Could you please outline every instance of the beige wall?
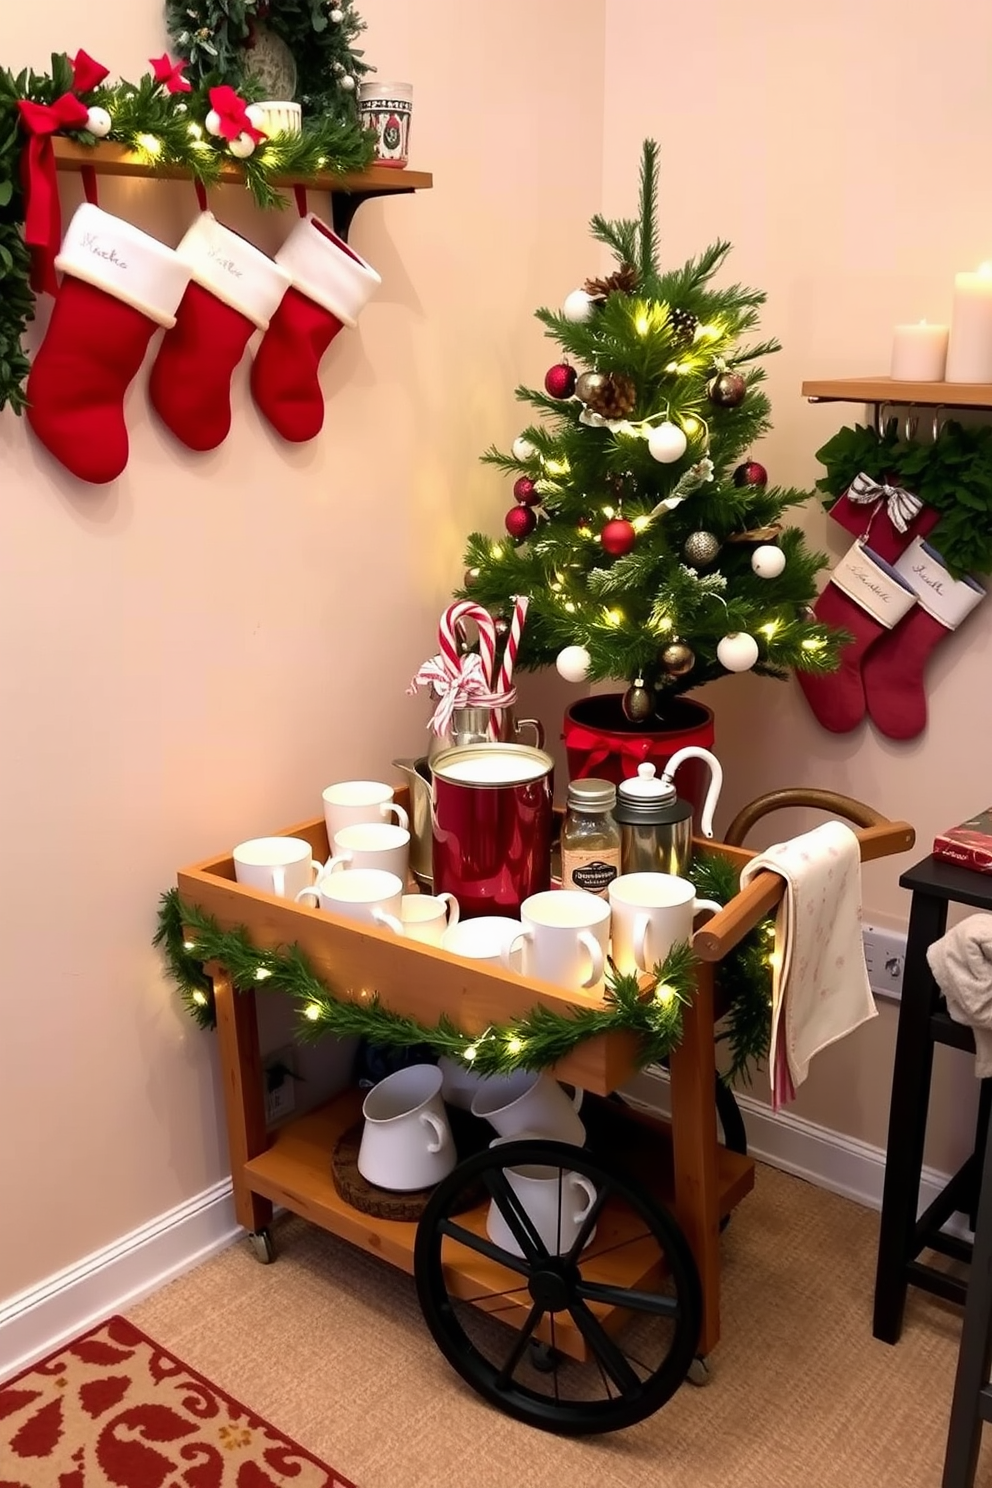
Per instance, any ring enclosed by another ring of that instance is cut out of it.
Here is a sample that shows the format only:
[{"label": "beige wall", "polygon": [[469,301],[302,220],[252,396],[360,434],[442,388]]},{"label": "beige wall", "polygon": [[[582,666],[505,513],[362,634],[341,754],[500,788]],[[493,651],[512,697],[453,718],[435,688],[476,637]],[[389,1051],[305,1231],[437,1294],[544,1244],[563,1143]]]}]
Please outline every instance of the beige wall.
[{"label": "beige wall", "polygon": [[[424,705],[403,695],[410,676],[431,647],[438,612],[460,574],[463,539],[472,525],[498,525],[509,502],[503,484],[477,464],[480,450],[517,432],[512,386],[546,368],[544,337],[529,311],[577,279],[585,262],[580,225],[600,205],[603,6],[587,2],[581,29],[567,0],[478,7],[440,0],[425,11],[396,0],[366,0],[367,50],[383,77],[410,78],[417,90],[412,164],[436,172],[434,192],[360,209],[352,240],[382,273],[383,287],[356,335],[343,334],[327,359],[327,427],[311,447],[283,447],[258,420],[239,374],[233,435],[216,454],[198,458],[175,447],[149,416],[140,379],[128,403],[132,459],[122,480],[105,490],[76,486],[10,414],[0,417],[0,708],[4,781],[0,865],[4,950],[0,987],[0,1082],[5,1137],[0,1147],[0,1300],[199,1192],[226,1171],[213,1042],[179,1011],[150,945],[157,896],[180,865],[245,836],[319,811],[319,791],[331,778],[390,771],[390,760],[421,745]],[[45,0],[3,16],[3,61],[44,66],[51,49],[80,46],[132,77],[164,46],[159,5],[107,0],[80,25],[78,4]],[[174,243],[196,209],[191,187],[138,184],[104,189],[102,203]],[[271,250],[292,221],[241,209],[231,189],[216,194],[216,209]],[[568,147],[577,100],[590,127],[582,151]]]},{"label": "beige wall", "polygon": [[[677,262],[720,235],[736,244],[728,272],[769,292],[764,329],[780,338],[786,349],[767,364],[776,428],[758,452],[776,481],[811,486],[819,472],[813,453],[835,429],[862,416],[862,409],[842,405],[809,407],[798,396],[802,379],[887,371],[892,326],[901,320],[949,318],[953,273],[992,256],[992,215],[984,185],[992,142],[992,12],[959,0],[941,8],[939,25],[925,0],[842,0],[819,6],[772,0],[749,7],[718,0],[699,8],[658,6],[647,0],[613,0],[608,7],[604,207],[612,213],[628,209],[639,141],[651,133],[661,145],[664,255]],[[990,800],[992,606],[987,606],[935,656],[929,678],[931,723],[924,737],[910,743],[889,743],[865,727],[842,737],[820,729],[796,687],[749,677],[722,681],[708,691],[728,779],[722,821],[747,800],[781,785],[815,784],[852,794],[914,824],[924,853],[936,829],[959,820]],[[810,1119],[884,1146],[895,1021],[891,1006],[873,1024],[817,1061],[794,1110]],[[929,1158],[943,1166],[961,1149],[974,1094],[964,1056],[941,1050]],[[908,897],[896,881],[912,856],[870,866],[865,873],[865,910],[898,923],[908,915]],[[849,541],[814,507],[804,519],[812,540],[837,557]],[[780,817],[775,836],[791,825]]]}]

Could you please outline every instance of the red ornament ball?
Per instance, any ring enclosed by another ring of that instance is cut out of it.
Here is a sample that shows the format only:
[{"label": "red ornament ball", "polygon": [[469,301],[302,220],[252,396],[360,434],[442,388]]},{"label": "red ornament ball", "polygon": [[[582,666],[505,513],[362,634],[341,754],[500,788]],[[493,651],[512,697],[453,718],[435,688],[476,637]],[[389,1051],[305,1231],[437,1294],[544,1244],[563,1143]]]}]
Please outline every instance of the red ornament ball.
[{"label": "red ornament ball", "polygon": [[513,489],[513,494],[516,501],[524,506],[533,506],[538,504],[541,498],[534,481],[526,476],[522,476],[516,480]]},{"label": "red ornament ball", "polygon": [[733,474],[734,485],[740,488],[747,486],[759,488],[766,487],[768,480],[768,473],[765,467],[757,461],[748,460],[737,467]]},{"label": "red ornament ball", "polygon": [[712,403],[719,408],[731,409],[740,405],[746,395],[747,385],[744,378],[739,374],[731,372],[723,372],[712,377],[707,385],[707,393]]},{"label": "red ornament ball", "polygon": [[636,542],[636,533],[632,524],[623,518],[615,518],[607,523],[600,533],[600,540],[605,550],[611,555],[617,557],[623,556],[630,552]]},{"label": "red ornament ball", "polygon": [[567,363],[559,363],[549,369],[545,377],[545,388],[549,395],[555,398],[565,399],[571,397],[574,391],[577,378],[576,369]]},{"label": "red ornament ball", "polygon": [[531,508],[517,505],[506,514],[505,521],[506,530],[513,539],[519,541],[523,540],[530,536],[537,524],[537,516]]}]

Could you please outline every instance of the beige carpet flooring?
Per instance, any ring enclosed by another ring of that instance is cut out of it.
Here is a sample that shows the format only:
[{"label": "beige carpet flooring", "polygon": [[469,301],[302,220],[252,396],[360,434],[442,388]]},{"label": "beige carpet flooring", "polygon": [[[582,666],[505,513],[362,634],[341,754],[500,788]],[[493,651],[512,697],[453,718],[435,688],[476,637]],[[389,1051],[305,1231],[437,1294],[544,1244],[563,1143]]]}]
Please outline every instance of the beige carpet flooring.
[{"label": "beige carpet flooring", "polygon": [[[683,1385],[665,1408],[634,1429],[576,1442],[517,1424],[479,1401],[446,1365],[420,1321],[412,1279],[294,1217],[276,1223],[279,1258],[273,1266],[258,1265],[242,1242],[167,1287],[128,1313],[137,1326],[364,1488],[869,1488],[938,1488],[961,1321],[958,1310],[911,1291],[903,1339],[893,1348],[872,1340],[870,1323],[878,1215],[769,1168],[759,1168],[757,1185],[724,1234],[723,1339],[711,1358],[713,1377],[705,1389]],[[983,1445],[977,1484],[992,1485],[992,1441]]]}]

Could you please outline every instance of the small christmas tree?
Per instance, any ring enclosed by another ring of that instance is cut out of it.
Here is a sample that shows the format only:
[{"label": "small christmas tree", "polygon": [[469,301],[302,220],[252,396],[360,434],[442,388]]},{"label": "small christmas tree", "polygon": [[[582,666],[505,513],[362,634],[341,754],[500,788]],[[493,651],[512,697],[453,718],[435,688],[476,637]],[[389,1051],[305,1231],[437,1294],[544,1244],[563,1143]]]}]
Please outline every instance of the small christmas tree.
[{"label": "small christmas tree", "polygon": [[782,525],[783,512],[806,501],[808,492],[768,487],[766,471],[748,453],[770,424],[760,359],[779,349],[775,340],[741,344],[756,327],[764,294],[738,285],[710,287],[731,246],[720,240],[681,268],[663,273],[657,265],[657,145],[643,144],[639,219],[610,221],[594,216],[590,232],[616,254],[616,270],[569,293],[560,312],[540,308],[536,314],[565,354],[545,377],[545,391],[519,386],[515,395],[544,416],[515,439],[510,455],[491,448],[483,458],[513,477],[515,505],[506,516],[507,539],[470,535],[464,588],[458,592],[507,621],[516,595],[530,596],[530,609],[516,664],[533,670],[554,662],[568,680],[626,678],[624,710],[629,719],[658,727],[672,698],[724,674],[749,669],[780,678],[795,667],[823,673],[836,667],[839,635],[808,612],[825,558],[808,550],[800,530]]}]

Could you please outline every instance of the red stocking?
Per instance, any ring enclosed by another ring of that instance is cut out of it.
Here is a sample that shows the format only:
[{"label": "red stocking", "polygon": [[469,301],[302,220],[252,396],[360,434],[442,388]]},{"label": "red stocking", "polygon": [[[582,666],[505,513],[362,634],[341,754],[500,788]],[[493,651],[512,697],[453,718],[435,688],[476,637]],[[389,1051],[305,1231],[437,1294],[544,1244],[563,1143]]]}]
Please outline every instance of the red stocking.
[{"label": "red stocking", "polygon": [[939,514],[931,507],[922,506],[917,498],[901,488],[881,485],[862,473],[857,476],[846,493],[839,498],[830,509],[829,515],[854,536],[863,538],[873,553],[886,562],[893,563],[909,545],[913,538],[926,536],[936,524]]},{"label": "red stocking", "polygon": [[868,711],[879,731],[891,739],[912,739],[925,729],[927,714],[924,673],[931,652],[985,598],[985,590],[972,578],[954,581],[936,550],[917,538],[894,566],[917,595],[918,603],[894,631],[883,636],[865,659],[863,673]]},{"label": "red stocking", "polygon": [[870,645],[899,622],[915,602],[915,593],[895,570],[859,541],[848,552],[831,575],[830,580],[813,607],[818,621],[848,631],[854,639],[841,650],[839,668],[828,675],[797,671],[797,678],[815,716],[825,729],[839,733],[851,731],[866,716],[866,699],[860,664]]}]

